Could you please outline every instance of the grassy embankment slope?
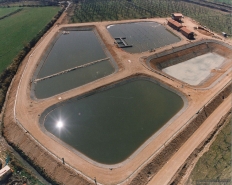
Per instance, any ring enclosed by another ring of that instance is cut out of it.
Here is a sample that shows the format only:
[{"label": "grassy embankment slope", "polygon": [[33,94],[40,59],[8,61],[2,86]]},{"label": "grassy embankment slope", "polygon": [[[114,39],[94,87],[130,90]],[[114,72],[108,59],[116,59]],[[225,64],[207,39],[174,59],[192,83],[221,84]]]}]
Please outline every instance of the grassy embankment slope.
[{"label": "grassy embankment slope", "polygon": [[232,135],[231,131],[232,127],[232,123],[231,116],[230,116],[225,126],[220,132],[213,143],[210,147],[208,151],[205,153],[203,155],[198,161],[191,174],[189,178],[189,183],[187,184],[193,184],[195,185],[197,180],[220,180],[231,179],[231,175],[232,171],[231,166],[232,165],[231,160],[231,143]]},{"label": "grassy embankment slope", "polygon": [[[0,73],[9,65],[17,54],[22,50],[24,45],[28,43],[33,37],[35,37],[38,32],[44,28],[56,14],[60,9],[60,7],[40,7],[36,8],[23,8],[23,10],[19,12],[4,19],[0,20],[0,41],[1,39],[0,46]],[[1,7],[0,11],[7,11],[1,9],[6,9]]]}]

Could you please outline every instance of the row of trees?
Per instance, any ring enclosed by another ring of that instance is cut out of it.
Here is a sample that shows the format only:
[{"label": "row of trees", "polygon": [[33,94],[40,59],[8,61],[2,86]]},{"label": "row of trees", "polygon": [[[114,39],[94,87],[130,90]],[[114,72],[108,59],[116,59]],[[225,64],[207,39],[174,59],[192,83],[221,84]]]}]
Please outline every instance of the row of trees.
[{"label": "row of trees", "polygon": [[196,20],[202,24],[202,25],[206,26],[212,30],[220,33],[221,31],[231,34],[232,30],[232,15],[224,13],[205,7],[194,4],[180,0],[79,0],[75,9],[74,14],[71,18],[72,22],[88,22],[97,21],[112,20],[131,19],[135,18],[158,17],[168,17],[174,12],[180,12],[187,16],[192,18]]},{"label": "row of trees", "polygon": [[151,17],[150,12],[142,8],[132,4],[129,2],[125,0],[117,1],[119,0],[111,0],[105,1],[107,0],[97,1],[88,0],[86,1],[79,1],[79,2],[75,9],[73,18],[72,19],[73,22],[90,22],[94,21],[113,20],[117,20],[134,18]]},{"label": "row of trees", "polygon": [[1,17],[0,16],[0,20],[8,17],[21,11],[23,9],[22,8],[15,10],[15,11]]},{"label": "row of trees", "polygon": [[10,7],[10,5],[16,3],[20,5],[18,6],[25,7],[31,7],[46,6],[57,6],[59,1],[49,0],[33,0],[29,1],[15,0],[0,0],[0,4],[1,6]]},{"label": "row of trees", "polygon": [[224,13],[205,7],[204,7],[190,3],[181,1],[182,0],[143,0],[145,1],[139,0],[132,0],[134,4],[145,8],[149,10],[153,10],[152,14],[153,14],[154,17],[165,17],[170,16],[171,13],[176,12],[180,12],[184,14],[184,15],[192,18],[196,20],[203,25],[206,26],[212,30],[219,33],[223,31],[224,32],[231,34],[232,30],[231,28],[232,26],[232,15],[228,13]]},{"label": "row of trees", "polygon": [[8,88],[13,78],[16,73],[19,66],[25,57],[35,45],[39,40],[54,24],[60,16],[64,10],[66,8],[63,8],[63,9],[59,11],[49,23],[45,26],[43,30],[42,30],[28,43],[27,43],[19,53],[13,60],[10,66],[9,66],[1,73],[0,78],[0,112],[1,112],[5,99]]}]

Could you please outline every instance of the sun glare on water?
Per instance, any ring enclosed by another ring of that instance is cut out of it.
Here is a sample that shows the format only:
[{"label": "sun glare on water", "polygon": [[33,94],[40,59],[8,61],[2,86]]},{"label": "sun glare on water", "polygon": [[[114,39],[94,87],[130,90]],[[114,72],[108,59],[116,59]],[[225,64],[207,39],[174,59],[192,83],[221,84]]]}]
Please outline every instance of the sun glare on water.
[{"label": "sun glare on water", "polygon": [[58,128],[62,128],[63,126],[63,122],[62,121],[58,121],[56,124],[57,129]]}]

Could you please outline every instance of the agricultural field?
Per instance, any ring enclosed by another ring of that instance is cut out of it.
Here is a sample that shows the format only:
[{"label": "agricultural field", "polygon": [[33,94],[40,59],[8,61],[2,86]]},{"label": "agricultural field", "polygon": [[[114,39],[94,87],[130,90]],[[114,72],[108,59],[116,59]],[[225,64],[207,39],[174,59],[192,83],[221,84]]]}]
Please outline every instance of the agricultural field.
[{"label": "agricultural field", "polygon": [[206,1],[218,3],[227,4],[232,5],[232,1],[230,0],[206,0]]},{"label": "agricultural field", "polygon": [[90,0],[86,0],[84,1],[79,1],[74,10],[74,14],[71,18],[71,23],[80,22],[90,22],[110,20],[115,20],[134,19],[139,18],[162,17],[168,17],[174,12],[180,12],[187,16],[192,18],[196,20],[201,24],[218,33],[225,32],[232,35],[232,16],[228,13],[220,12],[220,11],[190,3],[177,0],[133,0],[129,1],[125,0],[120,1],[114,0],[102,0],[98,1]]},{"label": "agricultural field", "polygon": [[[10,64],[14,63],[14,67],[16,66],[14,58],[21,52],[24,47],[29,45],[28,43],[37,36],[46,28],[51,24],[51,20],[56,20],[52,18],[62,9],[59,7],[53,7],[35,7],[31,8],[27,7],[10,7],[8,8],[0,7],[0,27],[0,37],[1,41],[0,46],[0,73],[1,77],[0,92],[0,110],[2,106],[5,98],[6,93],[9,83],[13,76],[13,67]],[[5,166],[5,163],[9,165],[13,171],[12,175],[4,181],[1,181],[0,185],[9,184],[35,184],[40,185],[47,184],[45,180],[27,163],[11,148],[8,145],[5,141],[2,136],[2,124],[0,120],[0,169]],[[3,72],[9,65],[11,67],[7,74]]]},{"label": "agricultural field", "polygon": [[[1,20],[0,21],[0,41],[1,39],[0,48],[0,73],[11,63],[14,58],[23,48],[31,39],[35,37],[37,33],[45,27],[57,13],[60,9],[60,7],[49,7],[27,8],[25,7],[19,12]],[[4,10],[6,8],[0,8],[0,12]]]},{"label": "agricultural field", "polygon": [[220,132],[216,138],[216,139],[210,147],[208,152],[207,152],[200,158],[192,172],[190,176],[189,181],[192,184],[196,184],[194,183],[198,180],[220,180],[231,179],[231,138],[232,140],[231,131],[232,122],[231,117],[229,118],[225,126]]},{"label": "agricultural field", "polygon": [[19,1],[21,0],[17,1],[14,1],[0,0],[0,7],[10,7],[25,6],[40,6],[53,5],[58,3],[55,1],[56,2],[48,0],[46,1],[37,0],[33,1],[34,0]]},{"label": "agricultural field", "polygon": [[5,16],[16,11],[20,9],[19,7],[13,7],[9,8],[0,8],[0,19],[4,16]]}]

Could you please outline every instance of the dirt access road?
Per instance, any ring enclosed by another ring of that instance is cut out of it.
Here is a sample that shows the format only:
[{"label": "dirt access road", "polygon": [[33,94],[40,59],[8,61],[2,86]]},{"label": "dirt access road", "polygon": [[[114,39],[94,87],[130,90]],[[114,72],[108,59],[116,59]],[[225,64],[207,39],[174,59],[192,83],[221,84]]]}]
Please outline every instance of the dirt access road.
[{"label": "dirt access road", "polygon": [[160,185],[171,184],[169,183],[173,180],[172,178],[176,173],[181,166],[188,158],[194,150],[196,148],[201,144],[204,140],[215,128],[222,117],[223,116],[232,108],[232,95],[230,95],[214,112],[213,114],[208,117],[208,118],[200,127],[187,141],[173,156],[166,164],[152,179],[148,184],[149,185]]},{"label": "dirt access road", "polygon": [[[16,144],[35,164],[40,166],[45,170],[47,175],[62,183],[67,184],[69,179],[65,179],[65,172],[70,168],[88,181],[94,183],[94,176],[100,184],[129,184],[131,181],[165,143],[170,138],[218,92],[227,84],[231,81],[231,74],[226,75],[212,87],[206,90],[195,87],[189,86],[182,87],[182,83],[162,76],[147,69],[141,62],[141,57],[146,57],[154,53],[146,52],[138,54],[129,54],[114,45],[114,40],[107,31],[106,26],[112,24],[126,22],[151,21],[155,21],[162,24],[166,22],[166,19],[148,19],[144,20],[134,20],[110,22],[76,24],[62,25],[53,27],[50,32],[45,35],[30,54],[26,57],[13,81],[9,94],[4,116],[4,125],[5,127],[4,134],[8,141]],[[82,95],[90,91],[132,76],[137,76],[139,75],[147,76],[154,78],[181,93],[184,95],[187,103],[185,109],[172,119],[168,124],[146,142],[130,157],[124,162],[114,165],[106,165],[97,163],[91,160],[77,152],[75,152],[49,137],[40,129],[39,122],[39,118],[42,112],[50,106],[66,100],[72,97]],[[31,99],[31,80],[40,58],[45,49],[60,29],[67,26],[72,27],[94,26],[117,63],[119,68],[118,72],[93,82],[52,97],[45,99]],[[180,42],[155,50],[156,53],[190,42],[179,33],[174,31],[182,40]],[[210,37],[199,34],[194,42]],[[65,167],[60,167],[61,158],[65,158]],[[57,163],[50,163],[50,155],[56,159]],[[24,134],[21,133],[16,125],[24,128]],[[42,150],[46,150],[51,151],[44,155]],[[192,25],[191,29],[196,25],[192,22],[187,25]],[[34,139],[28,139],[28,135],[32,135]],[[87,184],[84,180],[78,184]],[[57,173],[57,169],[62,169],[65,171],[59,170]],[[191,21],[186,18],[186,22]],[[41,145],[44,147],[37,147]]]}]

